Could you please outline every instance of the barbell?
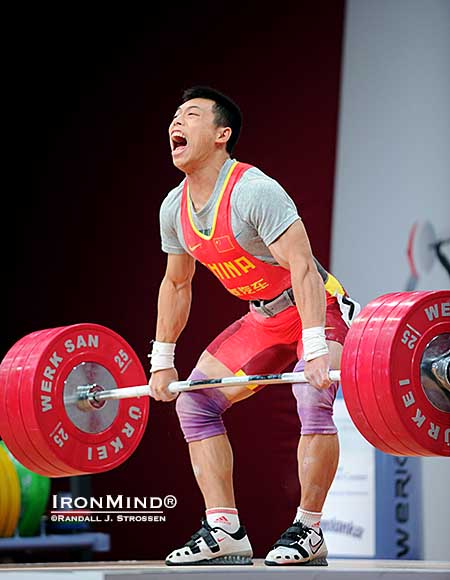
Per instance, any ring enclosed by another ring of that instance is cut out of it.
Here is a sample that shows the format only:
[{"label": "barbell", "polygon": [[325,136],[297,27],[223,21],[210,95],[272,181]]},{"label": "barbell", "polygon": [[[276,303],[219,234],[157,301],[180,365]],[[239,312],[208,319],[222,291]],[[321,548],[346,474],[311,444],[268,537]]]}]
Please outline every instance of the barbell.
[{"label": "barbell", "polygon": [[[51,477],[60,477],[102,472],[115,468],[129,458],[141,440],[148,421],[150,401],[146,373],[133,348],[115,332],[101,325],[84,323],[34,332],[21,339],[9,349],[0,366],[0,435],[19,462],[37,473]],[[331,371],[330,379],[341,382],[346,405],[356,427],[371,444],[387,453],[404,456],[450,456],[450,291],[402,292],[383,295],[369,303],[360,313],[350,328],[344,344],[340,371]],[[285,373],[276,375],[257,375],[196,381],[178,381],[168,385],[171,393],[207,388],[254,384],[305,382],[304,373]]]}]

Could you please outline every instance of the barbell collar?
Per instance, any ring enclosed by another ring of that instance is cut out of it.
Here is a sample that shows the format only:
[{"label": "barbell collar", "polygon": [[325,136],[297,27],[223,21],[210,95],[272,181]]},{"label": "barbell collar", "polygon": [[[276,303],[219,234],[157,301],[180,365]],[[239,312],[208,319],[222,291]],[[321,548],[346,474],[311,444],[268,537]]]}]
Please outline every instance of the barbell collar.
[{"label": "barbell collar", "polygon": [[448,357],[441,358],[433,362],[431,366],[431,372],[437,383],[442,389],[446,390],[448,395],[450,394],[450,356],[446,356]]},{"label": "barbell collar", "polygon": [[126,387],[119,389],[114,389],[101,391],[91,392],[86,397],[88,401],[98,403],[102,401],[109,400],[115,400],[131,398],[137,398],[145,396],[150,396],[151,392],[148,384],[139,386]]}]

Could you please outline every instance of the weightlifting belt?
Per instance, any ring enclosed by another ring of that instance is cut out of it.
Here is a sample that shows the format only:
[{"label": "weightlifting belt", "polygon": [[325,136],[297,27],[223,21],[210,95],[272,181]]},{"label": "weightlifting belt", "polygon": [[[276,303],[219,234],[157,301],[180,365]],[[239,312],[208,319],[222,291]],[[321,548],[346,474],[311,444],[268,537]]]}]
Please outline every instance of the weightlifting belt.
[{"label": "weightlifting belt", "polygon": [[294,293],[292,288],[288,288],[272,300],[254,300],[250,301],[250,309],[255,312],[265,317],[272,317],[278,314],[288,308],[295,305]]}]

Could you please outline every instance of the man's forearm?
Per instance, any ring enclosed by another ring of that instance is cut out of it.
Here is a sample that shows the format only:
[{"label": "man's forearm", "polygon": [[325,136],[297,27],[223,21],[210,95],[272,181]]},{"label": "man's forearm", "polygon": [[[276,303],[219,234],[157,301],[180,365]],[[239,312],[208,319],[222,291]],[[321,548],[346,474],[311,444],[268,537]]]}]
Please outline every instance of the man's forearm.
[{"label": "man's forearm", "polygon": [[302,322],[303,328],[318,327],[325,327],[326,305],[325,291],[323,281],[318,272],[315,265],[311,260],[310,264],[299,263],[291,265],[291,277],[293,290],[296,303]]},{"label": "man's forearm", "polygon": [[162,342],[175,343],[182,331],[185,327],[189,316],[190,311],[192,290],[191,289],[191,280],[181,283],[176,283],[165,277],[161,283],[158,300],[158,312],[156,334],[156,340]]}]

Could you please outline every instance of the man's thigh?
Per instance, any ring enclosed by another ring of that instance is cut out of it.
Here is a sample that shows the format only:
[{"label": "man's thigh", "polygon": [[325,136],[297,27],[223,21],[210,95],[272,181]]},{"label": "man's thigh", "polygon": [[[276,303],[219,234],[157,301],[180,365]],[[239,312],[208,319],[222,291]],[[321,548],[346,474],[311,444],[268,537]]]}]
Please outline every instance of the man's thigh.
[{"label": "man's thigh", "polygon": [[[211,378],[217,378],[236,375],[266,374],[283,372],[295,363],[300,324],[298,316],[292,311],[270,319],[265,319],[250,313],[229,326],[210,344],[202,354],[197,364],[197,368],[207,376]],[[247,398],[265,386],[248,384],[240,387],[224,387],[218,389],[233,403]]]}]

